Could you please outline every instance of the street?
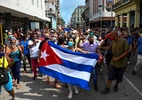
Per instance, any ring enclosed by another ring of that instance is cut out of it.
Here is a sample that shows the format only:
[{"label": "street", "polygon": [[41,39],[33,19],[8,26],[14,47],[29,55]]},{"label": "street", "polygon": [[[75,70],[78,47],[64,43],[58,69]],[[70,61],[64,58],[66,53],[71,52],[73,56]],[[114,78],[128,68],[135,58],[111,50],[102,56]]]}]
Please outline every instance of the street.
[{"label": "street", "polygon": [[[113,88],[114,82],[112,83],[111,87],[111,92],[107,94],[102,94],[101,92],[105,86],[107,77],[106,65],[102,66],[102,70],[104,71],[98,72],[98,85],[99,89],[98,92],[93,89],[93,83],[92,78],[90,82],[91,86],[91,90],[88,91],[83,89],[79,88],[79,94],[77,95],[74,94],[72,100],[142,100],[142,84],[141,86],[142,80],[142,76],[141,78],[140,73],[139,71],[136,75],[132,75],[131,73],[136,61],[136,57],[133,57],[132,55],[130,63],[127,68],[128,72],[125,72],[124,78],[123,81],[119,86],[119,88],[118,92],[113,92]],[[34,81],[32,79],[33,74],[29,71],[28,73],[24,74],[22,72],[23,72],[23,68],[21,66],[21,85],[21,89],[17,90],[14,85],[14,88],[16,95],[19,99],[20,100],[68,100],[67,96],[68,94],[68,89],[65,83],[59,83],[61,84],[63,88],[61,89],[56,89],[55,90],[54,85],[50,85],[45,81],[46,77],[47,76],[39,77]],[[10,100],[11,98],[7,92],[3,89],[2,90],[2,95],[0,96],[0,100]]]}]

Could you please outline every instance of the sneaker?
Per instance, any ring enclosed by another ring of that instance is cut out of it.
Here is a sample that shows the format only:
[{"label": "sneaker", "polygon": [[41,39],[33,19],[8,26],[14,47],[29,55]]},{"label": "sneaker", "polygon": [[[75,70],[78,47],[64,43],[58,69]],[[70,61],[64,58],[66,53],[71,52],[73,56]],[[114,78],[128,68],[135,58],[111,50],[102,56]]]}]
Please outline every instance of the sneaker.
[{"label": "sneaker", "polygon": [[132,75],[135,75],[136,73],[137,72],[133,70],[132,73]]},{"label": "sneaker", "polygon": [[16,97],[13,99],[11,100],[20,100]]},{"label": "sneaker", "polygon": [[118,86],[115,85],[113,89],[115,92],[118,91]]},{"label": "sneaker", "polygon": [[111,90],[107,87],[101,92],[104,93],[109,93],[110,91]]},{"label": "sneaker", "polygon": [[12,100],[20,100],[16,97],[13,99],[9,99]]},{"label": "sneaker", "polygon": [[71,91],[70,90],[68,97],[70,99],[72,99],[73,92]]},{"label": "sneaker", "polygon": [[78,94],[79,92],[76,86],[74,89],[75,94]]},{"label": "sneaker", "polygon": [[127,63],[128,64],[130,64],[129,60]]}]

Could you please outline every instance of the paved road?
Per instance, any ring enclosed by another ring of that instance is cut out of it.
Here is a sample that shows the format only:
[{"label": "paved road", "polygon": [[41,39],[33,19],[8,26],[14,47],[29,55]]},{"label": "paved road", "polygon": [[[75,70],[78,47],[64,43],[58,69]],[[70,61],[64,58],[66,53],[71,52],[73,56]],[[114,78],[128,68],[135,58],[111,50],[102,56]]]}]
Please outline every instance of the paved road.
[{"label": "paved road", "polygon": [[[98,92],[93,89],[93,83],[92,78],[90,82],[91,88],[89,91],[79,88],[79,94],[77,95],[73,95],[73,96],[72,100],[142,100],[142,78],[140,75],[140,70],[136,75],[132,75],[131,73],[136,61],[136,57],[131,57],[131,62],[128,66],[127,68],[128,72],[125,72],[124,78],[122,83],[119,86],[119,91],[117,92],[113,92],[113,88],[114,82],[112,84],[111,92],[108,94],[102,94],[101,92],[105,86],[106,85],[107,73],[106,69],[107,69],[105,65],[101,67],[103,71],[99,72],[98,73],[98,84],[99,90]],[[65,84],[63,83],[59,83],[64,87],[61,89],[56,89],[55,90],[54,85],[48,85],[45,80],[47,76],[39,77],[34,81],[32,79],[33,74],[31,72],[25,73],[27,74],[22,74],[23,68],[21,68],[21,89],[16,89],[14,85],[14,88],[16,95],[19,99],[20,100],[68,100],[67,96],[68,94],[68,90]],[[0,96],[0,100],[10,100],[11,98],[5,90],[2,90],[2,95]]]}]

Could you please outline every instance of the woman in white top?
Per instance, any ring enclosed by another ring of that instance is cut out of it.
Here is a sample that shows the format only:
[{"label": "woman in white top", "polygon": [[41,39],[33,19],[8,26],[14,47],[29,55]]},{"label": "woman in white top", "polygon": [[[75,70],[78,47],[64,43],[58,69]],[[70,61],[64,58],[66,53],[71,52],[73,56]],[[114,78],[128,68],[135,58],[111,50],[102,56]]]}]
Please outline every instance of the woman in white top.
[{"label": "woman in white top", "polygon": [[29,40],[28,47],[29,45],[30,55],[31,61],[32,69],[34,73],[34,75],[33,79],[34,81],[37,76],[37,72],[36,70],[38,67],[38,54],[39,48],[38,50],[40,43],[42,41],[37,39],[37,35],[38,34],[34,33],[32,34],[31,35],[31,40]]},{"label": "woman in white top", "polygon": [[[86,52],[79,48],[75,48],[75,39],[71,37],[68,39],[68,49],[74,52],[79,52],[86,53]],[[68,93],[68,98],[71,99],[73,94],[73,90],[74,90],[74,93],[77,94],[78,94],[78,89],[76,85],[74,85],[68,84],[69,94]]]}]

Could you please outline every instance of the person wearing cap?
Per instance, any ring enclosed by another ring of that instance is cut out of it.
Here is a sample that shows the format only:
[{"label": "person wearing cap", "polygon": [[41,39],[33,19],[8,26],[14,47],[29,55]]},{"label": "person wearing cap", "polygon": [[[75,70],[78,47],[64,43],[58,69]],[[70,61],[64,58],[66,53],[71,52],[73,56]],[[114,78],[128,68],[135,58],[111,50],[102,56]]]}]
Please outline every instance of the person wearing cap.
[{"label": "person wearing cap", "polygon": [[118,91],[118,86],[121,81],[122,83],[123,75],[123,74],[125,70],[125,68],[127,64],[127,56],[129,52],[129,49],[127,41],[123,38],[120,38],[117,31],[113,31],[109,34],[111,35],[109,36],[112,41],[110,45],[105,47],[99,47],[99,48],[107,50],[111,49],[112,51],[112,59],[110,63],[111,67],[110,68],[109,77],[108,75],[107,85],[102,92],[103,93],[109,93],[110,91],[110,89],[112,81],[114,81],[115,79],[116,82],[113,89],[114,91]]},{"label": "person wearing cap", "polygon": [[4,42],[8,36],[7,32],[8,34],[8,30],[5,30],[4,35],[3,33]]},{"label": "person wearing cap", "polygon": [[[95,35],[91,34],[90,35],[87,42],[85,42],[82,44],[80,44],[80,40],[81,42],[82,38],[80,38],[78,43],[78,47],[83,48],[83,50],[89,53],[93,53],[96,54],[97,53],[98,45],[95,41],[94,43],[94,36]],[[96,67],[94,67],[92,74],[93,74],[94,88],[97,92],[98,91],[97,80],[97,74]]]},{"label": "person wearing cap", "polygon": [[87,37],[86,35],[86,40],[88,40],[89,36],[93,36],[94,38],[94,42],[98,43],[97,38],[95,35],[96,34],[92,31],[90,31],[88,35]]},{"label": "person wearing cap", "polygon": [[79,37],[78,34],[79,34],[77,30],[73,30],[72,34],[73,32],[72,37],[75,38],[75,46],[76,48],[79,41]]}]

